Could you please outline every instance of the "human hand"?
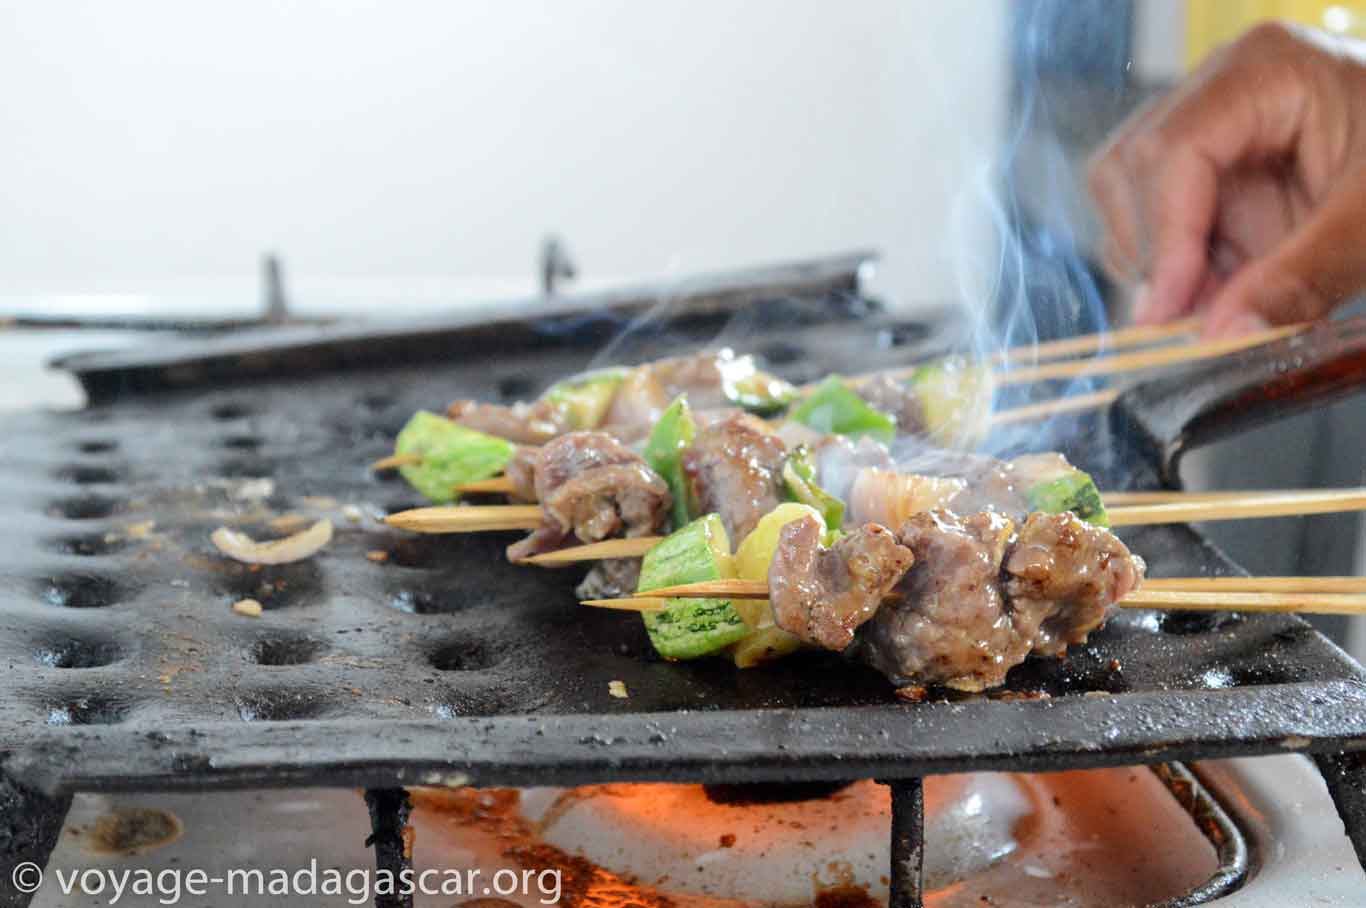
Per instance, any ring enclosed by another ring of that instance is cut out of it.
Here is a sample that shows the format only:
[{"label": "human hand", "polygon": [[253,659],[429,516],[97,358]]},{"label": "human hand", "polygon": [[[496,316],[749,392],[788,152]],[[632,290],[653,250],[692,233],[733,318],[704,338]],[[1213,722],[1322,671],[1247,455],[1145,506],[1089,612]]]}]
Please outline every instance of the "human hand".
[{"label": "human hand", "polygon": [[1129,118],[1090,163],[1090,186],[1108,233],[1102,258],[1117,280],[1138,285],[1135,319],[1143,325],[1163,322],[1202,311],[1205,336],[1229,336],[1319,317],[1366,288],[1366,46],[1302,29],[1267,23],[1211,56],[1186,83]]}]

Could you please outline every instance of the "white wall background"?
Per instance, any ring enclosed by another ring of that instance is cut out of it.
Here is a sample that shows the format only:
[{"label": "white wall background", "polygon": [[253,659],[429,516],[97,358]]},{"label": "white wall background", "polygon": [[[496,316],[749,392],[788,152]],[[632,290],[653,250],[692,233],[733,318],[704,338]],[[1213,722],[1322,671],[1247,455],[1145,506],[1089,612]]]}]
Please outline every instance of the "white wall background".
[{"label": "white wall background", "polygon": [[294,293],[308,310],[389,310],[531,291],[537,242],[548,229],[563,234],[590,284],[727,267],[872,245],[887,252],[882,284],[902,303],[957,297],[960,274],[991,266],[971,188],[998,142],[1004,106],[1004,2],[745,0],[523,2],[240,2],[214,5],[161,0],[11,3],[0,16],[0,311],[68,308],[248,310],[257,306],[257,260],[265,249],[283,253]]}]

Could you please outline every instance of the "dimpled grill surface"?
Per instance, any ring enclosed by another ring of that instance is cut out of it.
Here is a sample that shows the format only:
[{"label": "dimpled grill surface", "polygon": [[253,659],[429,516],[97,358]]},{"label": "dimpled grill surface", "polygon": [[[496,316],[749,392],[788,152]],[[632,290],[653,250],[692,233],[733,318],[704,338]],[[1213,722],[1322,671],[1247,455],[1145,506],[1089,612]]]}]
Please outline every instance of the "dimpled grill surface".
[{"label": "dimpled grill surface", "polygon": [[[48,790],[434,782],[569,783],[628,778],[744,781],[901,776],[979,768],[1045,769],[1293,749],[1338,750],[1366,734],[1366,693],[1359,668],[1295,617],[1126,613],[1062,661],[1032,661],[1011,674],[1006,690],[989,696],[902,702],[877,674],[828,654],[799,655],[770,667],[739,672],[720,660],[670,664],[655,657],[635,615],[578,607],[572,592],[579,572],[513,567],[501,555],[517,534],[416,537],[387,529],[377,518],[422,502],[397,476],[368,472],[410,414],[465,396],[504,401],[525,396],[589,362],[588,350],[563,348],[497,355],[457,348],[444,364],[256,378],[233,387],[130,395],[84,412],[9,416],[0,435],[0,657],[0,728],[9,773]],[[774,369],[802,382],[832,370],[860,371],[907,361],[888,326],[875,319],[766,333]],[[1090,415],[998,441],[1006,447],[1061,447],[1109,489],[1151,487],[1156,475],[1100,417]],[[325,516],[338,530],[322,553],[301,563],[256,569],[227,560],[209,542],[210,531],[224,523],[265,538]],[[1238,571],[1187,527],[1159,527],[1124,534],[1158,577]],[[264,606],[260,618],[234,613],[232,603],[250,597]],[[609,695],[612,680],[625,682],[627,699]]]}]

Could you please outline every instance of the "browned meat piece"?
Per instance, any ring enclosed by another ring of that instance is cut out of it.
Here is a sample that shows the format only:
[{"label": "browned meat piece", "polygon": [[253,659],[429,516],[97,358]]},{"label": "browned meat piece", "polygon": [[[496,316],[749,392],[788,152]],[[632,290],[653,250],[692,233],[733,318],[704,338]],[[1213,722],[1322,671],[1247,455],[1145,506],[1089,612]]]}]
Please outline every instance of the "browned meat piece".
[{"label": "browned meat piece", "polygon": [[656,516],[666,516],[672,499],[663,480],[642,462],[591,468],[565,482],[541,499],[542,510],[563,528],[566,534],[571,531],[584,543],[596,542],[620,534],[630,536],[647,535],[663,527],[663,521],[656,520]]},{"label": "browned meat piece", "polygon": [[856,393],[872,407],[890,415],[896,420],[899,433],[918,435],[925,434],[923,408],[918,395],[908,387],[886,375],[879,375],[855,386]]},{"label": "browned meat piece", "polygon": [[731,405],[726,393],[726,384],[753,373],[753,364],[749,358],[736,358],[732,350],[724,349],[714,353],[703,353],[654,361],[630,370],[617,391],[604,421],[604,425],[650,425],[659,418],[665,408],[680,394],[686,393],[693,411],[725,408]]},{"label": "browned meat piece", "polygon": [[1116,608],[1115,604],[1140,584],[1145,568],[1142,558],[1132,555],[1124,544],[1108,530],[1091,525],[1071,513],[1054,514],[1036,513],[1029,515],[1003,566],[1007,574],[1006,591],[1014,610],[1016,628],[1025,633],[1032,624],[1034,653],[1061,656],[1069,645],[1085,642],[1089,633],[1103,625]]},{"label": "browned meat piece", "polygon": [[540,448],[521,445],[516,448],[504,471],[513,488],[510,497],[515,501],[532,502],[537,501],[537,492],[535,486],[535,466],[540,454]]},{"label": "browned meat piece", "polygon": [[623,558],[621,559],[607,559],[596,563],[576,588],[576,595],[581,599],[599,599],[632,596],[637,591],[641,566],[641,558]]},{"label": "browned meat piece", "polygon": [[899,683],[939,683],[961,690],[979,690],[1000,684],[1009,668],[1024,660],[1033,642],[1016,632],[999,580],[1000,568],[1014,525],[1010,519],[993,512],[982,512],[963,517],[941,510],[913,515],[898,532],[900,542],[914,553],[915,562],[884,607],[859,631],[858,656]]},{"label": "browned meat piece", "polygon": [[611,466],[645,464],[640,456],[607,433],[592,431],[580,431],[565,434],[540,448],[534,463],[534,491],[536,500],[544,502],[567,482],[597,468]]},{"label": "browned meat piece", "polygon": [[820,543],[823,527],[818,519],[808,516],[783,526],[769,574],[770,600],[777,626],[802,639],[835,651],[842,651],[854,640],[854,632],[877,612],[883,600],[915,560],[910,550],[898,544],[896,536],[887,528],[870,523],[843,537],[827,550]]},{"label": "browned meat piece", "polygon": [[568,414],[562,409],[548,402],[520,403],[509,406],[484,403],[472,400],[459,400],[449,406],[447,412],[449,418],[464,426],[521,444],[534,445],[543,444],[569,430]]},{"label": "browned meat piece", "polygon": [[745,414],[733,414],[697,432],[693,445],[682,455],[682,466],[688,487],[701,513],[719,513],[732,542],[737,546],[760,519],[783,500],[781,472],[786,454],[785,446],[760,420]]},{"label": "browned meat piece", "polygon": [[507,556],[514,561],[561,547],[574,539],[585,544],[616,536],[654,535],[666,526],[672,501],[666,483],[646,465],[642,458],[604,432],[571,432],[556,439],[541,448],[534,467],[534,488],[543,512],[542,525],[527,538],[509,547]]},{"label": "browned meat piece", "polygon": [[1144,566],[1114,535],[1071,514],[1031,514],[1017,532],[1011,519],[989,510],[963,517],[939,510],[913,516],[898,531],[900,542],[914,553],[915,563],[873,618],[857,632],[856,654],[898,683],[937,683],[957,689],[975,691],[1002,684],[1008,671],[1032,653],[1060,656],[1069,644],[1084,642],[1089,633],[1103,625],[1116,603],[1141,582]]}]

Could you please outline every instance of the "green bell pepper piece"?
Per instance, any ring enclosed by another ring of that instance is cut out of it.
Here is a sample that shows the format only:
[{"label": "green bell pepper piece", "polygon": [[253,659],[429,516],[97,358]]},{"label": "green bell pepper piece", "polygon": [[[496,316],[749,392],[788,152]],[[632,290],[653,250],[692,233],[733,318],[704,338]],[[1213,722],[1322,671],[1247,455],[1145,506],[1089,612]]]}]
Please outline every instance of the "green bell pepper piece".
[{"label": "green bell pepper piece", "polygon": [[789,454],[782,471],[783,480],[791,500],[809,505],[820,512],[828,528],[836,531],[842,526],[845,509],[845,503],[822,488],[815,481],[816,473],[810,450],[802,444]]},{"label": "green bell pepper piece", "polygon": [[681,456],[684,450],[692,444],[695,435],[696,427],[685,395],[679,395],[666,409],[649,434],[642,454],[649,466],[666,481],[673,499],[673,527],[681,528],[688,523],[692,516],[688,505],[688,492],[682,469]]},{"label": "green bell pepper piece", "polygon": [[427,411],[418,411],[402,429],[396,439],[395,450],[397,454],[419,454],[422,462],[399,467],[401,475],[419,492],[435,503],[450,503],[458,498],[455,486],[494,476],[502,472],[514,453],[515,445],[509,441],[474,430]]},{"label": "green bell pepper piece", "polygon": [[1108,516],[1100,493],[1090,475],[1075,468],[1058,476],[1037,482],[1025,492],[1031,510],[1053,513],[1072,512],[1085,521],[1103,527],[1109,527]]},{"label": "green bell pepper piece", "polygon": [[609,409],[614,396],[627,373],[625,368],[609,368],[589,372],[566,379],[553,385],[543,393],[542,399],[563,408],[569,415],[572,428],[578,430],[595,429],[601,425]]},{"label": "green bell pepper piece", "polygon": [[790,419],[801,423],[817,431],[858,437],[866,435],[883,442],[891,442],[896,436],[896,422],[892,416],[872,407],[850,388],[840,376],[832,375],[826,379],[808,396],[794,406],[788,415]]}]

